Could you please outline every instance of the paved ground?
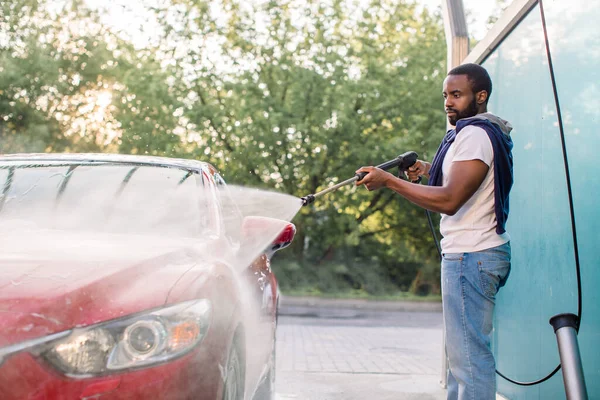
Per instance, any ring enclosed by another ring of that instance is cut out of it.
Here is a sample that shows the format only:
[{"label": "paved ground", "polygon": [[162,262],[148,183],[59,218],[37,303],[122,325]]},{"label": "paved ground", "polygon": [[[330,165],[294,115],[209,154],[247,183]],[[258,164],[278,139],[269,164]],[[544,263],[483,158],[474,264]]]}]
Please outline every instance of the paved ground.
[{"label": "paved ground", "polygon": [[442,344],[442,315],[435,305],[388,304],[382,307],[388,311],[381,311],[376,303],[363,304],[359,302],[333,303],[327,301],[307,304],[299,299],[293,301],[282,299],[280,310],[277,353],[277,400],[359,400],[369,399],[388,400],[407,399],[432,400],[445,399],[445,392],[440,385]]}]

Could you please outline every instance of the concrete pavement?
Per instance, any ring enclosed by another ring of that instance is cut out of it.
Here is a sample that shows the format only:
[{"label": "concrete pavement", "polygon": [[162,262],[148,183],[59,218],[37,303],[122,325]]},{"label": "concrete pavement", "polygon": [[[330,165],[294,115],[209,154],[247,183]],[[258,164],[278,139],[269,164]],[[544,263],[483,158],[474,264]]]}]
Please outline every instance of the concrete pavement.
[{"label": "concrete pavement", "polygon": [[396,302],[371,302],[360,300],[342,300],[299,298],[282,298],[280,304],[280,316],[277,341],[277,400],[354,400],[371,398],[384,400],[401,399],[445,400],[445,391],[440,385],[442,345],[442,316],[436,303],[392,304]]}]

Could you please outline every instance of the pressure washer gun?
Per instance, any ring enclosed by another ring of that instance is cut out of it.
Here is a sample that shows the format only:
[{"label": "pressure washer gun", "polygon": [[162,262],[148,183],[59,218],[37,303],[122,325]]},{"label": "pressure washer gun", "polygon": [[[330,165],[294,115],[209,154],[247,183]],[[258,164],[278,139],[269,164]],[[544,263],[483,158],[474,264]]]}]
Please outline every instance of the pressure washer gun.
[{"label": "pressure washer gun", "polygon": [[[400,173],[404,173],[410,167],[415,164],[418,158],[417,152],[409,151],[393,159],[379,165],[376,167],[386,171],[397,166]],[[316,198],[336,190],[339,188],[363,179],[368,173],[366,172],[357,173],[354,177],[314,194],[310,194],[301,198],[303,207],[315,201]]]}]

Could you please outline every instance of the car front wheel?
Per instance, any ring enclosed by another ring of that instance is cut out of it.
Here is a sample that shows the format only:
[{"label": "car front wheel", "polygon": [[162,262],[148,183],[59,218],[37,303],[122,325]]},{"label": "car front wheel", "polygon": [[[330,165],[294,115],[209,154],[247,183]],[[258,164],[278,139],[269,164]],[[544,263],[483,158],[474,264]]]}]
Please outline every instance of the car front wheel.
[{"label": "car front wheel", "polygon": [[227,363],[226,375],[223,393],[223,400],[244,400],[244,371],[242,363],[242,359],[239,347],[235,342],[230,351]]},{"label": "car front wheel", "polygon": [[269,370],[263,381],[262,381],[254,395],[253,400],[275,400],[275,385],[276,363],[276,337],[274,337],[272,345],[272,350],[269,361]]}]

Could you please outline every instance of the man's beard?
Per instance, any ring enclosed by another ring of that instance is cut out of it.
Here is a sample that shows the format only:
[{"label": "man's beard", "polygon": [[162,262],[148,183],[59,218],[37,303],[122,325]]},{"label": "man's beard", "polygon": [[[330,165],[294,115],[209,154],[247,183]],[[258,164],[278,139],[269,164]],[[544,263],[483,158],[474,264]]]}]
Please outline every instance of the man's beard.
[{"label": "man's beard", "polygon": [[459,112],[458,110],[454,109],[448,109],[446,110],[454,111],[456,114],[452,116],[448,116],[448,120],[452,126],[456,126],[457,121],[461,119],[466,118],[472,117],[478,114],[478,108],[477,103],[475,99],[474,99],[465,110]]}]

